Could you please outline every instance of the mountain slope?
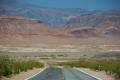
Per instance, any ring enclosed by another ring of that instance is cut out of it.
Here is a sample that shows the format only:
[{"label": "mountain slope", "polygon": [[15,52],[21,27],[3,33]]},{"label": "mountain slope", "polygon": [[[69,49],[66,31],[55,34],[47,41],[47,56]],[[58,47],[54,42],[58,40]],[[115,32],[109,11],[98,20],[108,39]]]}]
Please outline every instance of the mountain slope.
[{"label": "mountain slope", "polygon": [[81,27],[79,26],[83,27],[86,26],[86,27],[90,26],[93,27],[97,27],[106,26],[106,25],[119,27],[120,23],[120,10],[118,11],[113,11],[115,10],[111,11],[105,11],[101,12],[101,11],[90,13],[81,15],[70,19],[68,23],[67,24],[67,25],[73,27],[71,26],[76,27]]},{"label": "mountain slope", "polygon": [[47,23],[52,26],[63,26],[69,19],[70,18],[86,12],[88,11],[81,9],[69,9],[53,8],[41,7],[39,6],[31,5],[24,1],[20,0],[21,1],[17,0],[11,0],[13,1],[7,0],[3,0],[1,1],[0,2],[0,12],[1,14],[12,15],[22,16],[27,17],[34,18],[40,20],[41,20],[46,23]]},{"label": "mountain slope", "polygon": [[[24,1],[12,0],[13,1],[5,0],[6,1],[2,0],[0,2],[0,14],[12,15],[21,16],[38,20],[39,21],[41,21],[53,27],[54,25],[54,28],[59,27],[63,29],[59,29],[58,28],[51,31],[50,32],[49,34],[56,36],[68,37],[72,36],[79,37],[85,37],[107,36],[119,36],[120,34],[120,9],[117,9],[105,11],[89,11],[82,9],[69,9],[55,8],[51,8],[36,6],[25,3],[22,2]],[[8,32],[12,34],[14,34],[14,32],[13,31],[11,27],[11,31]],[[27,31],[27,28],[26,30],[26,34],[33,31]],[[4,23],[4,20],[0,19],[2,20],[0,21]],[[20,24],[21,23],[16,23],[14,26],[18,24]],[[38,32],[39,29],[36,29],[36,32]],[[8,30],[1,33],[6,33]],[[23,34],[23,31],[22,33],[20,32],[19,34]],[[23,26],[27,26],[28,25],[23,25]],[[20,31],[16,31],[15,33],[18,32]],[[28,24],[29,26],[29,23],[27,23]],[[6,23],[5,25],[7,25]],[[64,29],[65,27],[65,31]],[[61,32],[59,31],[61,30]],[[36,34],[38,33],[34,33]]]},{"label": "mountain slope", "polygon": [[111,23],[110,27],[111,25],[115,26],[119,26],[120,24],[120,9],[116,9],[105,11],[90,11],[82,9],[76,8],[78,9],[70,8],[72,9],[54,8],[50,8],[37,6],[29,4],[25,1],[19,0],[21,1],[15,0],[10,0],[12,1],[6,0],[1,0],[0,3],[0,14],[12,15],[21,16],[37,19],[43,21],[45,23],[49,24],[50,26],[61,27],[71,26],[76,27],[100,27],[104,25],[105,27],[109,22]]},{"label": "mountain slope", "polygon": [[35,20],[27,18],[20,17],[14,16],[9,16],[3,15],[1,16],[0,17],[0,33],[1,37],[3,35],[38,35],[46,30],[47,30],[48,26],[37,20]]}]

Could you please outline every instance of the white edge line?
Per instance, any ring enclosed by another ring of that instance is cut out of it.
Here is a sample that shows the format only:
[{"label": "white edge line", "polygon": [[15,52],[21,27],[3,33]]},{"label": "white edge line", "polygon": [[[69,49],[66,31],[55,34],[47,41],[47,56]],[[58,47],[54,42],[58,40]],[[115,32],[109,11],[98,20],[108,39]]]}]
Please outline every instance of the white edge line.
[{"label": "white edge line", "polygon": [[88,73],[78,68],[74,68],[84,73],[85,74],[86,74],[94,78],[100,80],[104,80],[102,79],[101,79]]},{"label": "white edge line", "polygon": [[42,69],[37,73],[23,80],[28,80],[34,77],[45,70],[47,67],[46,67]]}]

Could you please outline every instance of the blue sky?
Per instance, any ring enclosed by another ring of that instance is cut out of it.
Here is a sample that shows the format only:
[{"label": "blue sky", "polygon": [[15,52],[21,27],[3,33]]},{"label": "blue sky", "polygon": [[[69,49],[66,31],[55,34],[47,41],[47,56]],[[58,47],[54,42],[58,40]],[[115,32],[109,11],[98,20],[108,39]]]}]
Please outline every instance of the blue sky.
[{"label": "blue sky", "polygon": [[94,10],[95,9],[109,9],[116,8],[120,8],[120,0],[27,0],[27,2],[28,2],[35,5],[44,6],[50,7],[65,8],[81,8]]},{"label": "blue sky", "polygon": [[15,1],[15,2],[20,1],[21,1],[26,4],[28,3],[34,5],[46,7],[62,8],[80,8],[84,9],[95,10],[102,9],[103,10],[116,8],[120,8],[120,0],[0,0],[0,2],[5,2],[9,1],[9,3]]}]

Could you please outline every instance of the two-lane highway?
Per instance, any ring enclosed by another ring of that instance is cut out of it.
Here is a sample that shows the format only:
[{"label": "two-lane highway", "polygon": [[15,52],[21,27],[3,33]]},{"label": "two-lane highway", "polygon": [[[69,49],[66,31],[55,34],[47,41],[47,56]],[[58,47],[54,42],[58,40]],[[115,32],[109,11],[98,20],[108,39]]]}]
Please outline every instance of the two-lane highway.
[{"label": "two-lane highway", "polygon": [[57,68],[53,67],[51,68],[51,67],[44,70],[44,71],[40,73],[35,76],[28,79],[26,80],[100,80],[93,77],[78,70],[73,68]]}]

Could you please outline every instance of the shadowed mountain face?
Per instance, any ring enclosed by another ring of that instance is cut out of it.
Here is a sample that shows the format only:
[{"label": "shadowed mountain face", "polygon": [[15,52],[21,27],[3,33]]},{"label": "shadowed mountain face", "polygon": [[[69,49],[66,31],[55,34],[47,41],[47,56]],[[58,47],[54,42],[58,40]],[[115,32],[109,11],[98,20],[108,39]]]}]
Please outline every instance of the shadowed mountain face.
[{"label": "shadowed mountain face", "polygon": [[106,25],[119,27],[120,23],[120,10],[118,11],[113,10],[109,11],[95,11],[91,13],[90,12],[86,14],[83,14],[79,16],[73,18],[69,20],[69,22],[67,24],[72,27],[72,26],[75,27],[81,27],[79,26],[83,27],[86,26],[86,27],[90,26],[93,27],[97,27],[106,26]]},{"label": "shadowed mountain face", "polygon": [[15,0],[10,1],[12,0],[7,0],[3,1],[4,0],[0,1],[0,13],[3,14],[7,14],[11,15],[9,14],[13,15],[22,16],[33,18],[40,20],[41,20],[46,23],[47,23],[52,26],[61,26],[65,25],[68,21],[69,19],[82,13],[86,12],[85,10],[79,9],[60,9],[60,8],[58,9],[54,8],[40,7],[33,5],[31,5],[24,2],[26,1],[21,1],[17,0],[13,1]]},{"label": "shadowed mountain face", "polygon": [[10,14],[15,15],[28,17],[36,19],[41,20],[46,23],[50,25],[51,26],[59,27],[60,26],[64,26],[69,20],[71,18],[77,15],[79,15],[79,9],[78,12],[77,14],[75,10],[75,13],[73,9],[73,11],[70,10],[58,9],[59,10],[55,9],[49,8],[51,9],[47,8],[43,8],[39,7],[41,8],[33,7],[28,7],[20,8],[18,7],[17,9],[13,7],[9,7],[9,9],[5,8],[0,9],[1,11],[1,13],[8,14]]}]

